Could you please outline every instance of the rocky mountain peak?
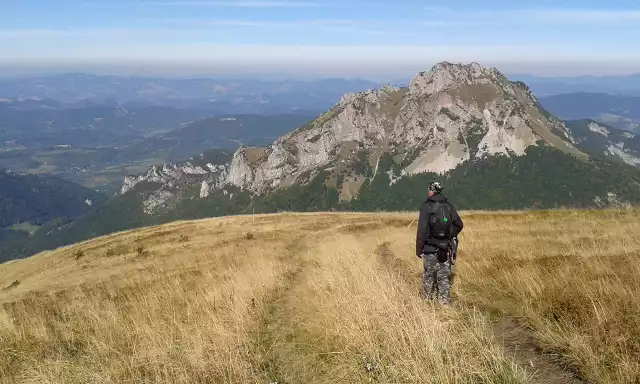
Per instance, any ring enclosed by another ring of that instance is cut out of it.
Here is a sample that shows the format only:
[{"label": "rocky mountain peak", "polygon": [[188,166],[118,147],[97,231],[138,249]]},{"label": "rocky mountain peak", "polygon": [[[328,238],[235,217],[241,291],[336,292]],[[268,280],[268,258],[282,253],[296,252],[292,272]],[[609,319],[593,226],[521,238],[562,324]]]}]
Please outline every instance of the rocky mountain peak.
[{"label": "rocky mountain peak", "polygon": [[466,161],[475,161],[493,155],[524,156],[526,148],[543,142],[579,157],[584,155],[573,146],[571,135],[561,123],[542,111],[526,86],[511,82],[495,68],[483,68],[479,63],[459,64],[443,62],[416,76],[407,88],[387,86],[378,89],[344,95],[338,104],[311,123],[279,138],[268,148],[259,150],[243,148],[236,153],[230,166],[228,182],[237,187],[261,193],[277,188],[308,181],[322,174],[328,174],[325,184],[339,188],[341,198],[349,199],[357,195],[359,188],[377,173],[380,160],[384,155],[392,156],[400,172],[389,175],[391,183],[403,175],[427,172],[445,173]]},{"label": "rocky mountain peak", "polygon": [[[320,179],[326,187],[338,189],[341,200],[349,200],[356,196],[364,184],[377,176],[382,158],[385,165],[379,172],[388,174],[390,184],[405,176],[424,172],[445,173],[468,161],[481,161],[489,156],[523,156],[530,146],[548,145],[578,157],[587,156],[574,146],[575,142],[569,130],[559,121],[541,109],[525,84],[511,82],[495,68],[483,68],[479,63],[459,64],[443,62],[416,76],[407,88],[389,86],[344,95],[339,103],[310,123],[280,137],[266,148],[240,148],[233,156],[224,172],[218,172],[214,182],[206,182],[212,188],[223,188],[228,185],[257,194],[264,194],[276,189]],[[388,168],[389,158],[393,161],[392,169]]]},{"label": "rocky mountain peak", "polygon": [[400,88],[396,86],[389,85],[385,85],[379,89],[371,89],[366,91],[355,93],[348,93],[342,96],[342,97],[338,104],[340,106],[345,106],[348,104],[360,99],[372,103],[379,102],[392,93],[400,90]]},{"label": "rocky mountain peak", "polygon": [[[407,88],[389,87],[345,95],[336,106],[309,124],[281,137],[250,162],[242,149],[236,154],[230,168],[230,184],[261,193],[270,189],[303,182],[326,171],[333,175],[328,182],[332,185],[337,183],[346,198],[356,195],[358,189],[370,175],[363,175],[362,170],[370,167],[375,175],[381,157],[385,154],[393,156],[403,175],[425,172],[443,173],[455,168],[463,162],[494,155],[519,156],[524,154],[527,147],[537,145],[541,141],[578,156],[584,155],[573,147],[570,136],[563,125],[541,110],[526,87],[510,81],[495,68],[487,69],[477,63],[457,64],[443,62],[416,76]],[[389,175],[394,181],[398,175]]]},{"label": "rocky mountain peak", "polygon": [[463,85],[472,85],[498,83],[503,85],[510,82],[501,73],[494,68],[488,69],[475,62],[468,64],[453,64],[449,62],[442,62],[435,65],[431,70],[419,73],[410,83],[409,88],[411,94],[429,95],[459,87]]}]

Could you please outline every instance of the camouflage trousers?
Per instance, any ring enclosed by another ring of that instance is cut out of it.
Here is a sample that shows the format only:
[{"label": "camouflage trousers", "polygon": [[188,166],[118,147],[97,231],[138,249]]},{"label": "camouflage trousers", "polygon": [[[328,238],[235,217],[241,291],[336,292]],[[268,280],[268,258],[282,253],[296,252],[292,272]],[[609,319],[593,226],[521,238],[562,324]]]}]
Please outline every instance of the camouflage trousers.
[{"label": "camouflage trousers", "polygon": [[443,262],[438,261],[438,258],[436,254],[424,254],[422,258],[424,265],[424,270],[422,280],[422,294],[429,299],[437,298],[440,304],[447,305],[451,305],[451,285],[452,269],[449,261]]}]

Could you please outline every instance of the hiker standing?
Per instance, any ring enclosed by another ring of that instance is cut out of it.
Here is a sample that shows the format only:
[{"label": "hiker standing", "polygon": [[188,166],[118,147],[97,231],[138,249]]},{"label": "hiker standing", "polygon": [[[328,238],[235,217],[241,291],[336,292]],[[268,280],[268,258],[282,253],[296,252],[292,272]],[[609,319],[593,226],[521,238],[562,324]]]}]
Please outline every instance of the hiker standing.
[{"label": "hiker standing", "polygon": [[428,197],[420,208],[416,241],[416,255],[423,260],[424,268],[422,283],[422,292],[429,300],[436,294],[439,302],[444,305],[451,305],[451,278],[452,274],[451,267],[455,259],[457,248],[457,237],[463,227],[463,223],[454,207],[442,193],[443,186],[437,181],[429,184]]}]

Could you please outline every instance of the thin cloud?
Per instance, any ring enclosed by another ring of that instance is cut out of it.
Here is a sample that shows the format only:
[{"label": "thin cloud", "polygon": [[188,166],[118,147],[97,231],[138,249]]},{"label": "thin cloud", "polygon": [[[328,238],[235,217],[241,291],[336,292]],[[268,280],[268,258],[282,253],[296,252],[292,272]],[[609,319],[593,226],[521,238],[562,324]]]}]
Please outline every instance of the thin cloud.
[{"label": "thin cloud", "polygon": [[108,38],[117,39],[126,38],[126,43],[121,41],[120,44],[127,45],[131,39],[146,39],[156,42],[159,38],[182,39],[186,42],[192,40],[194,36],[210,38],[213,34],[233,30],[254,34],[259,33],[275,33],[278,39],[282,39],[282,34],[302,30],[312,30],[316,33],[321,31],[332,34],[354,34],[349,36],[355,36],[361,38],[365,36],[385,36],[389,37],[414,36],[427,36],[428,32],[421,29],[409,28],[406,23],[404,29],[398,27],[398,23],[383,22],[371,20],[326,19],[304,20],[274,21],[242,19],[147,19],[155,21],[155,27],[141,28],[76,28],[44,29],[0,29],[0,39],[53,39],[62,42],[79,39],[96,38]]},{"label": "thin cloud", "polygon": [[264,33],[290,31],[311,30],[315,33],[334,33],[348,34],[341,40],[346,41],[353,37],[365,38],[366,35],[377,38],[382,37],[408,38],[415,37],[430,37],[434,31],[425,31],[419,22],[402,20],[360,20],[338,19],[319,19],[276,21],[241,19],[195,19],[185,18],[183,19],[165,19],[160,21],[178,26],[178,28],[195,28],[215,30],[227,30],[231,29],[242,30],[250,30],[255,33],[259,30]]},{"label": "thin cloud", "polygon": [[0,38],[62,38],[82,36],[86,37],[89,36],[93,37],[102,36],[126,36],[132,33],[138,32],[141,30],[113,28],[103,28],[89,29],[84,28],[80,29],[0,29]]},{"label": "thin cloud", "polygon": [[168,1],[164,2],[154,2],[153,5],[196,7],[227,7],[250,8],[301,8],[324,7],[331,6],[327,3],[311,2],[301,2],[267,1]]},{"label": "thin cloud", "polygon": [[234,27],[257,28],[292,28],[311,27],[315,28],[332,27],[358,28],[365,27],[377,27],[386,25],[375,21],[357,20],[323,19],[297,20],[275,21],[259,20],[237,19],[194,19],[187,18],[183,19],[174,19],[162,20],[174,24],[187,26],[208,27]]},{"label": "thin cloud", "polygon": [[184,29],[186,30],[169,30],[165,28],[66,28],[62,29],[0,29],[0,39],[27,39],[33,41],[36,39],[39,41],[43,39],[55,39],[59,42],[82,39],[95,38],[106,38],[110,39],[123,38],[136,38],[151,39],[160,36],[175,36],[182,33],[188,35],[197,32],[202,32],[202,30]]},{"label": "thin cloud", "polygon": [[5,38],[25,38],[48,37],[52,37],[67,36],[68,32],[63,30],[45,29],[0,29],[0,37]]},{"label": "thin cloud", "polygon": [[570,22],[615,22],[636,21],[640,21],[640,9],[615,11],[603,10],[572,10],[551,9],[547,10],[530,10],[526,13],[537,19],[545,21]]},{"label": "thin cloud", "polygon": [[428,7],[424,9],[430,19],[422,24],[428,27],[436,27],[450,25],[502,25],[512,23],[518,23],[579,24],[591,23],[596,24],[622,24],[640,21],[640,9],[616,10],[576,9],[533,9],[487,10],[460,10],[443,7]]}]

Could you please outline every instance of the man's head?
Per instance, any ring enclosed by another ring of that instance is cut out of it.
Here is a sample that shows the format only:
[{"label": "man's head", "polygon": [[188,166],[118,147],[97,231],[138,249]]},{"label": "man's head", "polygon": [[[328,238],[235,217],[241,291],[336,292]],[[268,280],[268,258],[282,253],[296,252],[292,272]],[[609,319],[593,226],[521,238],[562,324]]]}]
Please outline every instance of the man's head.
[{"label": "man's head", "polygon": [[441,184],[437,181],[434,181],[429,184],[428,193],[429,197],[442,192],[443,188]]}]

